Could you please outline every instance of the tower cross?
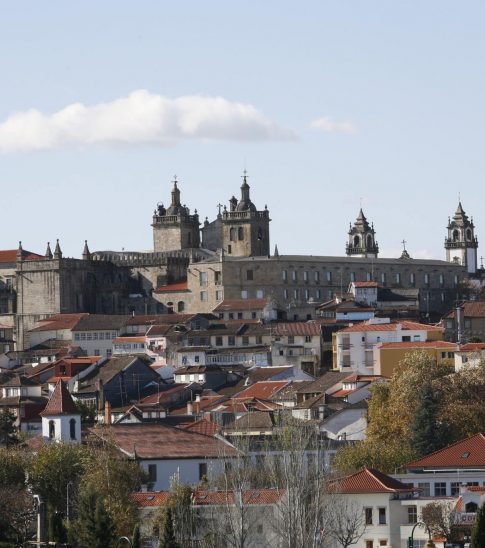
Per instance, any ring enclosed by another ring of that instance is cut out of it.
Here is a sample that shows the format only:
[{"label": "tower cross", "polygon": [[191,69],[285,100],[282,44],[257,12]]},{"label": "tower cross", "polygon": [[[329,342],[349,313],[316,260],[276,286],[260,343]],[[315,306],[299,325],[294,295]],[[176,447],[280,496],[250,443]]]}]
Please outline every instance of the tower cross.
[{"label": "tower cross", "polygon": [[407,243],[405,239],[403,239],[401,243],[403,244],[403,250],[406,250],[406,243]]},{"label": "tower cross", "polygon": [[218,211],[218,215],[221,215],[221,209],[223,206],[223,204],[219,203],[218,205],[217,203]]}]

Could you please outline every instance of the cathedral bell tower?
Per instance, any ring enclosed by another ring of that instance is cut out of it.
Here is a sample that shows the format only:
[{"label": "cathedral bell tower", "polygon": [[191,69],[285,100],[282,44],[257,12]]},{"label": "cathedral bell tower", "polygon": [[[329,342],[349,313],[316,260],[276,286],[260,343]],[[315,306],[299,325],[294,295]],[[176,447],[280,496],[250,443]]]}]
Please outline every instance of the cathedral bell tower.
[{"label": "cathedral bell tower", "polygon": [[448,232],[447,238],[445,238],[446,261],[457,263],[467,267],[467,273],[474,274],[477,270],[477,255],[478,241],[475,235],[474,230],[473,218],[469,219],[462,207],[461,200],[452,219],[449,219],[447,228]]},{"label": "cathedral bell tower", "polygon": [[374,258],[377,258],[379,249],[377,241],[375,239],[375,231],[372,223],[370,226],[361,208],[353,227],[351,224],[348,234],[348,242],[346,245],[346,252],[347,256]]},{"label": "cathedral bell tower", "polygon": [[152,227],[153,227],[154,251],[159,252],[173,251],[191,248],[196,248],[200,247],[200,242],[199,217],[196,209],[191,216],[189,208],[181,204],[180,197],[180,191],[175,177],[173,183],[173,187],[171,193],[171,205],[166,209],[163,204],[159,203],[154,213]]}]

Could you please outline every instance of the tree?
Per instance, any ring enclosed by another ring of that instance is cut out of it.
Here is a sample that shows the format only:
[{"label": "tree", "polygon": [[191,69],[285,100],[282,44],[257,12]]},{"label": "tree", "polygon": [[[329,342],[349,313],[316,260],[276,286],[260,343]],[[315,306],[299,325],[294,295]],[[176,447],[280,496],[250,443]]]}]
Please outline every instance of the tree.
[{"label": "tree", "polygon": [[457,539],[457,532],[454,519],[455,514],[453,502],[446,502],[435,501],[425,505],[422,509],[421,514],[421,520],[427,527],[433,536],[435,536],[446,539],[447,542],[452,542]]},{"label": "tree", "polygon": [[352,545],[357,543],[363,535],[366,528],[365,517],[361,507],[355,502],[342,495],[336,494],[330,496],[327,506],[328,518],[328,529],[331,537],[343,548],[347,548]]},{"label": "tree", "polygon": [[48,537],[50,542],[66,542],[67,538],[66,530],[63,521],[63,516],[61,512],[57,511],[48,511]]},{"label": "tree", "polygon": [[471,542],[471,548],[483,548],[485,545],[485,504],[482,504],[477,512],[476,519],[475,523],[472,529]]},{"label": "tree", "polygon": [[3,407],[0,413],[0,445],[7,447],[14,444],[18,441],[17,438],[17,430],[15,426],[15,416],[9,411],[8,407]]},{"label": "tree", "polygon": [[113,544],[115,539],[113,522],[104,504],[102,497],[98,494],[93,486],[89,485],[81,490],[78,501],[77,510],[77,518],[69,525],[69,542],[77,548],[110,548]]},{"label": "tree", "polygon": [[180,548],[180,546],[176,540],[174,532],[173,523],[173,518],[172,511],[170,507],[168,507],[165,512],[165,516],[164,525],[161,536],[159,541],[158,548]]},{"label": "tree", "polygon": [[11,485],[7,486],[4,485],[0,487],[0,540],[14,540],[18,543],[22,543],[27,540],[30,527],[35,518],[36,512],[34,508],[34,501],[32,496],[25,488]]},{"label": "tree", "polygon": [[136,524],[133,531],[132,544],[132,548],[141,548],[141,541],[140,528],[139,524]]},{"label": "tree", "polygon": [[431,382],[426,382],[420,391],[420,399],[414,413],[413,419],[410,426],[411,436],[411,445],[416,452],[418,458],[431,453],[449,444],[450,440],[450,435],[448,426],[440,420],[440,408],[439,393],[433,386]]}]

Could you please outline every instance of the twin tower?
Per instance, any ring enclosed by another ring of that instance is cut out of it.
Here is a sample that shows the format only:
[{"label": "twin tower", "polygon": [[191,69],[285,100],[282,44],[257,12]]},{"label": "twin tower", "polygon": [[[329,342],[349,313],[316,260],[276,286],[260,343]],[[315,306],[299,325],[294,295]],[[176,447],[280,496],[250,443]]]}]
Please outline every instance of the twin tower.
[{"label": "twin tower", "polygon": [[219,212],[215,220],[211,222],[206,218],[201,230],[197,210],[192,214],[187,206],[181,204],[179,188],[175,177],[171,194],[171,205],[166,209],[163,204],[158,204],[153,217],[154,252],[164,252],[195,248],[202,248],[213,251],[221,250],[228,255],[236,257],[269,256],[270,252],[269,212],[266,206],[264,210],[259,211],[250,199],[250,187],[247,181],[247,174],[244,173],[241,189],[241,196],[239,200],[233,195],[229,201],[229,209],[219,204]]}]

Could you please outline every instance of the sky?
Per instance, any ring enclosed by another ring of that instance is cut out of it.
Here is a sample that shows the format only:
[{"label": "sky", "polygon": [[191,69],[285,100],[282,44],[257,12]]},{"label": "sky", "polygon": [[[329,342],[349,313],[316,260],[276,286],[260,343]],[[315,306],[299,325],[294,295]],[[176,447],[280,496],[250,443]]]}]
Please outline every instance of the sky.
[{"label": "sky", "polygon": [[2,188],[1,249],[13,249],[21,239],[24,249],[44,254],[47,241],[59,240],[65,256],[80,257],[86,238],[91,250],[147,250],[153,248],[151,218],[157,202],[169,202],[173,177],[176,173],[185,205],[213,221],[219,203],[227,204],[232,194],[239,196],[242,171],[247,168],[252,200],[260,210],[267,204],[271,215],[271,245],[277,244],[280,254],[343,255],[349,226],[362,206],[369,221],[374,223],[381,258],[400,256],[403,238],[412,258],[445,258],[443,245],[448,217],[454,214],[460,197],[466,213],[473,216],[479,241],[485,236],[485,155],[483,151],[485,140],[485,3],[477,1],[283,1],[184,1],[114,0],[71,2],[49,0],[9,2],[0,0],[0,183]]}]

